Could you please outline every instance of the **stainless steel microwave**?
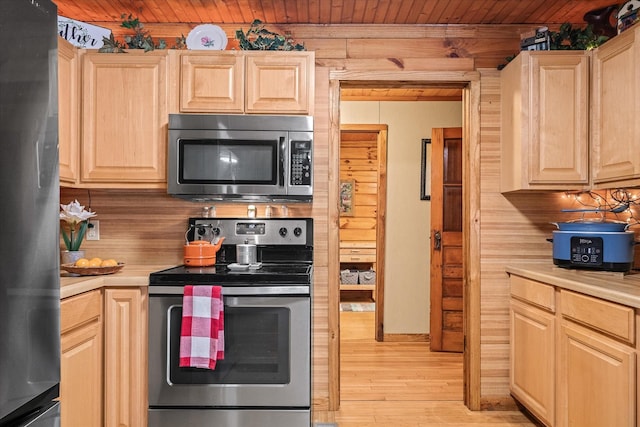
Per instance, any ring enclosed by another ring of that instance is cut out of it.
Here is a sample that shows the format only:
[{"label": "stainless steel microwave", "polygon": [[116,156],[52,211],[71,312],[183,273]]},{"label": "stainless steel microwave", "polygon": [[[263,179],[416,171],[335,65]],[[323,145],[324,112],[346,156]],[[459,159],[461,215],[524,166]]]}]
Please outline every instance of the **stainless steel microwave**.
[{"label": "stainless steel microwave", "polygon": [[313,117],[305,116],[169,114],[168,168],[168,194],[190,200],[262,201],[307,202],[312,200],[313,192]]}]

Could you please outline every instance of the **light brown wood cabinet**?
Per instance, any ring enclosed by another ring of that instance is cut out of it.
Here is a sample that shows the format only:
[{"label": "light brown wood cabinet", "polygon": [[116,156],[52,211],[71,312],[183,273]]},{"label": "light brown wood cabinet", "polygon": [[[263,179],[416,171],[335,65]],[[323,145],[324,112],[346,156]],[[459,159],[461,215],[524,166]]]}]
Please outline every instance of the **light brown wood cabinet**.
[{"label": "light brown wood cabinet", "polygon": [[640,110],[640,77],[637,72],[640,64],[640,26],[635,26],[610,40],[594,51],[593,58],[592,111],[592,127],[591,134],[593,150],[592,155],[593,182],[596,187],[604,188],[611,187],[636,186],[640,185],[640,124],[637,119],[637,115]]},{"label": "light brown wood cabinet", "polygon": [[147,52],[130,50],[125,54],[110,54],[75,48],[62,39],[59,52],[60,128],[60,167],[61,185],[83,188],[165,188],[168,112],[201,113],[312,114],[315,64],[313,52],[260,52],[226,51],[221,52],[159,51]]},{"label": "light brown wood cabinet", "polygon": [[510,337],[510,387],[512,394],[546,425],[550,426],[554,424],[555,416],[555,340],[556,329],[554,291],[553,287],[512,276],[511,281],[511,292],[510,315],[511,324]]},{"label": "light brown wood cabinet", "polygon": [[[359,271],[365,271],[370,270],[377,271],[376,257],[377,259],[376,245],[376,241],[340,241],[340,253],[339,260],[341,265],[340,269],[347,269]],[[370,291],[372,299],[375,299],[376,280],[372,280],[372,283],[362,283],[356,284],[340,283],[340,291]]]},{"label": "light brown wood cabinet", "polygon": [[102,297],[100,289],[61,300],[61,379],[60,383],[61,421],[62,427],[92,426],[103,426],[103,332]]},{"label": "light brown wood cabinet", "polygon": [[636,372],[638,345],[636,335],[636,309],[513,275],[511,279],[511,363],[510,382],[512,395],[546,425],[560,427],[637,426],[636,399],[639,385]]},{"label": "light brown wood cabinet", "polygon": [[212,53],[206,52],[191,52],[180,55],[180,111],[185,113],[194,112],[211,112],[244,113],[244,57],[233,51]]},{"label": "light brown wood cabinet", "polygon": [[90,426],[123,427],[147,426],[147,289],[138,287],[116,287],[91,291],[61,300],[61,338],[62,348],[61,379],[62,427]]},{"label": "light brown wood cabinet", "polygon": [[502,109],[501,134],[502,156],[501,191],[506,192],[522,190],[582,190],[589,186],[589,54],[582,51],[523,51],[501,71],[501,105]]},{"label": "light brown wood cabinet", "polygon": [[98,53],[94,51],[83,51],[81,57],[82,64],[81,163],[80,183],[85,186],[95,188],[163,188],[166,184],[166,152],[168,116],[167,110],[168,72],[167,53],[162,51],[145,52],[131,51],[125,54]]},{"label": "light brown wood cabinet", "polygon": [[635,309],[566,290],[560,290],[561,319],[558,358],[558,409],[557,426],[565,427],[576,426],[593,427],[607,425],[629,427],[636,425],[636,386]]},{"label": "light brown wood cabinet", "polygon": [[58,42],[58,91],[59,147],[60,181],[64,184],[74,184],[78,181],[79,173],[80,130],[79,120],[80,116],[79,109],[80,82],[79,75],[79,62],[77,49],[67,41],[59,37]]},{"label": "light brown wood cabinet", "polygon": [[105,399],[104,403],[105,413],[105,426],[131,427],[146,426],[148,405],[147,390],[147,289],[136,288],[106,288],[104,296],[104,314],[105,319],[104,336],[105,360],[104,373]]},{"label": "light brown wood cabinet", "polygon": [[179,111],[187,113],[239,113],[262,114],[312,114],[315,63],[313,52],[265,52],[223,51],[221,52],[180,52],[179,67]]}]

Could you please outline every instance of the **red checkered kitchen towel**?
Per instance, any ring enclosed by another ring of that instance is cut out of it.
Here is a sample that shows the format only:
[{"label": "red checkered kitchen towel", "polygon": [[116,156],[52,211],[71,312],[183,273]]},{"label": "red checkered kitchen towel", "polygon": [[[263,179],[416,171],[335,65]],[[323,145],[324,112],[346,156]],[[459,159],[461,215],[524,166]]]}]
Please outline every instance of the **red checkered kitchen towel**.
[{"label": "red checkered kitchen towel", "polygon": [[200,286],[186,285],[184,288],[180,346],[180,367],[191,367],[209,369],[215,369],[217,360],[224,360],[224,318],[222,294],[220,286]]}]

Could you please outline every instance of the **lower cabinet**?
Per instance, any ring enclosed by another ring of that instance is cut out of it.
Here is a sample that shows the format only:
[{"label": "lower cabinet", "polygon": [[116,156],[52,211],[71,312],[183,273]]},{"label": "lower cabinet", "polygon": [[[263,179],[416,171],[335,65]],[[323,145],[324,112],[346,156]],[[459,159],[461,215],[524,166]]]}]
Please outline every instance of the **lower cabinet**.
[{"label": "lower cabinet", "polygon": [[572,426],[588,427],[607,426],[631,427],[636,425],[636,362],[635,309],[564,289],[559,291],[561,321],[560,325],[557,368],[558,378],[558,406],[556,425],[565,427]]},{"label": "lower cabinet", "polygon": [[102,329],[103,323],[101,290],[96,290],[65,299],[61,303],[61,375],[60,390],[61,412],[61,426],[66,427],[89,426],[101,426],[103,418],[103,372]]},{"label": "lower cabinet", "polygon": [[557,426],[578,426],[582,427],[597,426],[635,426],[635,390],[636,386],[635,375],[635,349],[624,345],[566,320],[561,326],[558,367],[558,409]]},{"label": "lower cabinet", "polygon": [[62,419],[61,427],[98,426],[138,427],[147,425],[147,288],[131,287],[115,287],[91,291],[64,299],[61,303],[61,390],[60,394]]},{"label": "lower cabinet", "polygon": [[104,310],[105,314],[104,337],[105,357],[104,374],[105,406],[105,426],[132,427],[147,426],[147,289],[133,288],[106,288],[105,293]]},{"label": "lower cabinet", "polygon": [[511,303],[510,315],[512,328],[511,333],[510,387],[513,395],[522,403],[541,421],[548,426],[552,425],[555,418],[555,386],[554,382],[555,360],[554,356],[555,344],[555,315],[533,306],[514,299]]},{"label": "lower cabinet", "polygon": [[636,312],[633,308],[521,277],[511,275],[511,315],[510,386],[512,395],[546,426],[571,427],[636,426],[636,396],[638,383],[636,375],[636,356],[638,343],[636,337]]}]

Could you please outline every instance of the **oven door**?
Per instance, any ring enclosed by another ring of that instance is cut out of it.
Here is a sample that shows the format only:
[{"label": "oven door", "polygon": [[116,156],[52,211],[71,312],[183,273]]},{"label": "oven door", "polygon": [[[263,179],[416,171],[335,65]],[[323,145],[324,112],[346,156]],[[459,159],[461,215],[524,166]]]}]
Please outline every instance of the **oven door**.
[{"label": "oven door", "polygon": [[310,401],[310,296],[230,296],[229,288],[223,288],[224,299],[225,339],[224,360],[218,362],[215,370],[179,367],[179,347],[182,311],[182,287],[159,288],[150,287],[149,305],[149,408],[173,407],[224,408],[232,407],[309,408]]}]

